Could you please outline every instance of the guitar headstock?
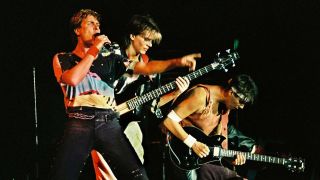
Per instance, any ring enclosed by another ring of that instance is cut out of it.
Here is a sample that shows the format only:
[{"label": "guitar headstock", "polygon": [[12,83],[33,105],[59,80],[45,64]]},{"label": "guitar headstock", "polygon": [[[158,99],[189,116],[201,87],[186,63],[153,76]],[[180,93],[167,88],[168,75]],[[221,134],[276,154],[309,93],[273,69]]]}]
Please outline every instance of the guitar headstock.
[{"label": "guitar headstock", "polygon": [[224,71],[226,72],[229,70],[226,67],[231,64],[232,64],[232,67],[236,66],[235,65],[235,61],[241,57],[239,56],[238,52],[234,51],[230,52],[232,51],[230,49],[226,49],[228,50],[225,50],[225,52],[219,52],[216,54],[217,56],[216,62],[219,63],[219,64]]},{"label": "guitar headstock", "polygon": [[289,158],[285,160],[284,166],[285,166],[292,172],[304,172],[305,168],[305,159],[301,158]]}]

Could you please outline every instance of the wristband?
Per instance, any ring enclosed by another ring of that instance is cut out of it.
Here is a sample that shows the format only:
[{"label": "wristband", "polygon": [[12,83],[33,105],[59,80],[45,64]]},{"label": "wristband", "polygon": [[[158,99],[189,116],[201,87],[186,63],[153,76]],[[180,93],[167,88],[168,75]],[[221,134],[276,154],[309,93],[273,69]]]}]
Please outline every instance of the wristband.
[{"label": "wristband", "polygon": [[167,117],[176,122],[180,122],[182,119],[175,113],[176,112],[172,110],[167,116]]},{"label": "wristband", "polygon": [[194,137],[189,134],[185,140],[183,142],[190,148],[192,148],[193,144],[197,141]]},{"label": "wristband", "polygon": [[96,57],[99,52],[99,49],[95,46],[91,46],[87,52],[87,54],[89,54],[93,56],[94,57]]}]

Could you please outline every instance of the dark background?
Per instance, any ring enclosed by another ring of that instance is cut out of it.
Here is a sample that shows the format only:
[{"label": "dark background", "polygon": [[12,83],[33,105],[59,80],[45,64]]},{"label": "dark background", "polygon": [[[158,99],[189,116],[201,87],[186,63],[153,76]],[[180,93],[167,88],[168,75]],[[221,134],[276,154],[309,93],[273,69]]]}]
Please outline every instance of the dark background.
[{"label": "dark background", "polygon": [[[239,40],[238,51],[241,57],[234,68],[231,68],[227,74],[244,73],[251,75],[259,87],[259,99],[255,104],[236,114],[236,123],[244,133],[254,138],[266,148],[267,152],[276,155],[289,155],[306,158],[306,172],[297,175],[298,179],[319,179],[319,137],[320,136],[318,110],[320,95],[318,68],[320,1],[312,0],[273,0],[265,1],[243,0],[125,0],[111,1],[107,0],[81,1],[21,1],[15,0],[2,7],[1,26],[2,47],[1,58],[2,88],[1,139],[1,160],[0,179],[34,179],[38,176],[45,180],[50,162],[49,158],[54,149],[52,145],[62,130],[62,125],[65,119],[62,93],[54,77],[52,67],[52,58],[55,53],[74,49],[69,35],[68,22],[72,14],[80,8],[92,8],[101,13],[103,18],[101,29],[112,41],[117,41],[125,24],[133,14],[151,14],[159,25],[163,35],[163,40],[160,45],[151,49],[149,54],[153,57],[161,59],[178,56],[194,52],[203,52],[203,58],[198,61],[197,68],[211,63],[216,53],[233,47],[234,40]],[[284,170],[275,170],[264,177],[277,178],[290,177],[294,175]],[[176,76],[186,74],[182,69],[163,74],[163,82],[172,81]],[[226,76],[218,73],[206,76],[207,80]],[[156,179],[162,176],[156,172],[149,177]],[[155,161],[162,160],[156,156]],[[40,138],[37,144],[35,137]]]}]

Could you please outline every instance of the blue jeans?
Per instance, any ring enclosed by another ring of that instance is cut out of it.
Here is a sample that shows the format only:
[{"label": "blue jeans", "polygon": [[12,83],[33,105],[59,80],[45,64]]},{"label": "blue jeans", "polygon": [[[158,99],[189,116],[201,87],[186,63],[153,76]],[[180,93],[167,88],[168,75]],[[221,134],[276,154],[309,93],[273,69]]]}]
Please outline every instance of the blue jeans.
[{"label": "blue jeans", "polygon": [[70,116],[65,128],[64,135],[60,144],[53,168],[51,174],[51,179],[56,180],[77,180],[86,161],[93,147],[102,154],[116,176],[120,180],[126,180],[131,179],[144,180],[148,180],[145,170],[134,152],[123,132],[118,120],[115,116],[109,116],[113,113],[111,110],[102,112],[97,111],[89,112],[76,112],[77,116]]}]

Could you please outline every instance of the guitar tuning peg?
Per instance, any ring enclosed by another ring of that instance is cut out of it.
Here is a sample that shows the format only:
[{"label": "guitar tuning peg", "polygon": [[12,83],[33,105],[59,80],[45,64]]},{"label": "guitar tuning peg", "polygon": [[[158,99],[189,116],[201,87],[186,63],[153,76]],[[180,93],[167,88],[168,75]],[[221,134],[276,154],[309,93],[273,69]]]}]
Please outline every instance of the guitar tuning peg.
[{"label": "guitar tuning peg", "polygon": [[221,65],[223,70],[226,72],[228,72],[228,69],[223,65]]},{"label": "guitar tuning peg", "polygon": [[235,63],[233,59],[231,60],[232,62],[232,67],[235,67]]}]

